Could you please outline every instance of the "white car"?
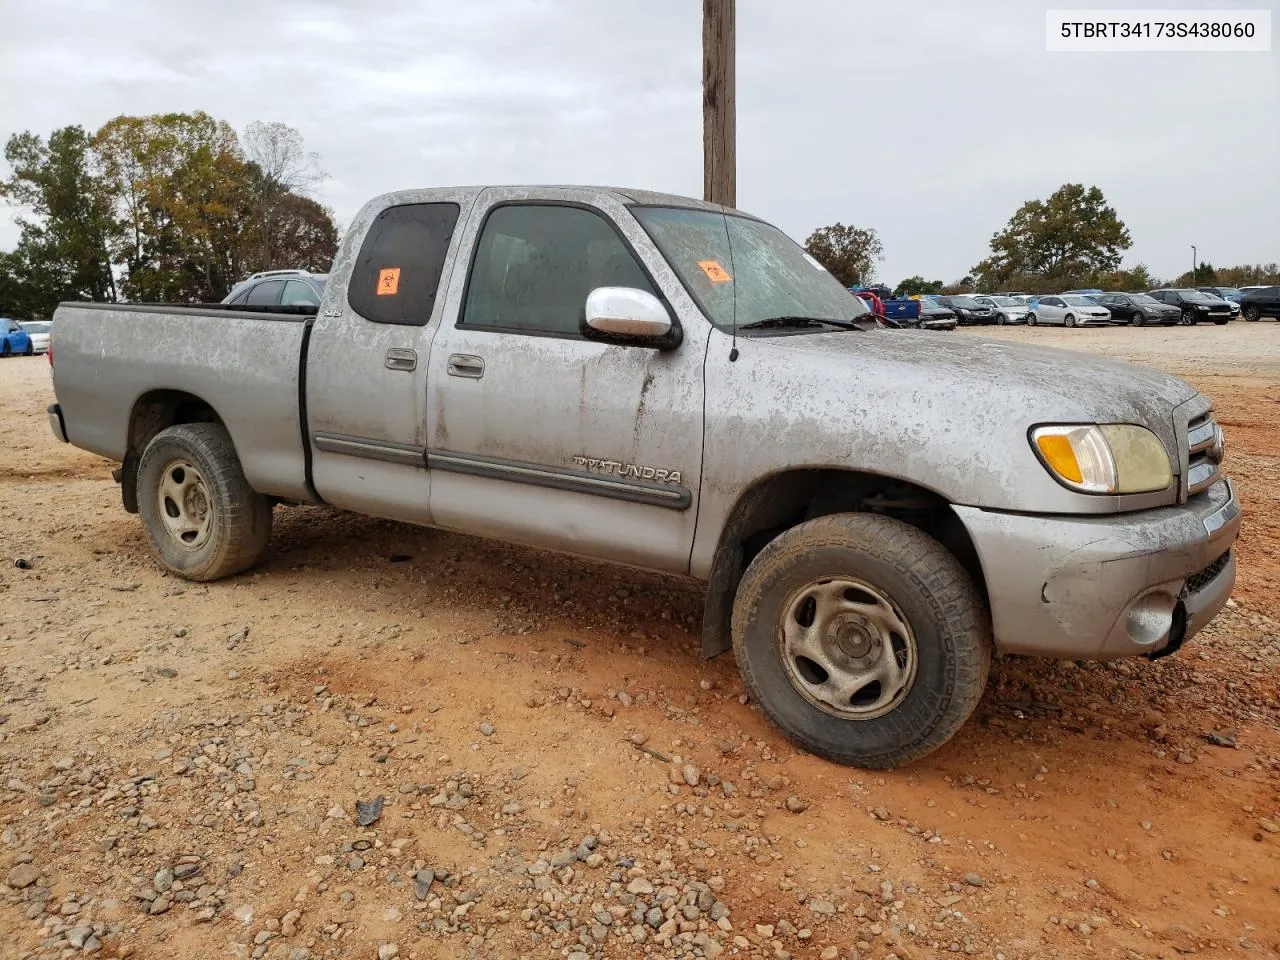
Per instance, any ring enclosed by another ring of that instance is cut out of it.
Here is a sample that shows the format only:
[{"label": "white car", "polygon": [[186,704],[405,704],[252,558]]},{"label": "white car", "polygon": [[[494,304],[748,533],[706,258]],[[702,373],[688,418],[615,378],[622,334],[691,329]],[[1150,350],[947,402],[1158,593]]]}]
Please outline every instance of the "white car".
[{"label": "white car", "polygon": [[973,298],[979,302],[991,307],[995,312],[995,322],[999,325],[1027,323],[1028,309],[1025,301],[1016,297],[999,295],[980,295]]},{"label": "white car", "polygon": [[1027,321],[1029,325],[1063,325],[1067,327],[1110,325],[1111,312],[1087,296],[1075,294],[1056,295],[1043,296],[1036,300],[1028,315]]},{"label": "white car", "polygon": [[21,329],[29,335],[34,353],[46,353],[49,348],[52,325],[52,321],[26,321],[18,323]]}]

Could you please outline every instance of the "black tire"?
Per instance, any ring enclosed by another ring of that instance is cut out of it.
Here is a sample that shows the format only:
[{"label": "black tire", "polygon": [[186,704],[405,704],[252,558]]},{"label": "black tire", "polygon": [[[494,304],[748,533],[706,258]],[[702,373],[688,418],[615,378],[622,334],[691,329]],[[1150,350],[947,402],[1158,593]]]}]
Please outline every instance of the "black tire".
[{"label": "black tire", "polygon": [[1182,311],[1180,318],[1180,324],[1187,326],[1195,326],[1197,322],[1195,311],[1184,308]]},{"label": "black tire", "polygon": [[1145,326],[1145,318],[1143,314],[1140,310],[1136,310],[1131,317],[1131,324],[1140,327]]},{"label": "black tire", "polygon": [[1068,313],[1064,320],[1064,325],[1069,328],[1073,328],[1076,327],[1076,320],[1074,316]]},{"label": "black tire", "polygon": [[11,355],[11,348],[7,340],[4,340],[0,345],[0,356],[7,358]]},{"label": "black tire", "polygon": [[1027,319],[1027,325],[1033,327],[1037,325],[1037,319],[1035,313],[1029,313]]},{"label": "black tire", "polygon": [[31,356],[34,354],[34,350],[33,345],[29,343],[24,353],[25,356]]},{"label": "black tire", "polygon": [[1002,313],[996,314],[996,325],[1005,325],[1007,321],[1006,316]]},{"label": "black tire", "polygon": [[[175,425],[160,432],[149,442],[140,459],[137,477],[137,499],[139,512],[155,555],[163,566],[185,579],[207,582],[232,575],[250,568],[264,553],[270,538],[272,514],[270,501],[249,487],[228,432],[221,425],[205,423]],[[189,545],[171,530],[161,511],[175,518],[174,507],[172,499],[162,504],[161,482],[186,471],[175,463],[194,468],[199,490],[195,496],[195,512],[207,518],[206,531]]]},{"label": "black tire", "polygon": [[[903,765],[938,749],[956,733],[976,708],[986,685],[993,652],[989,614],[969,575],[942,545],[915,527],[891,518],[872,514],[835,514],[804,522],[773,539],[751,562],[736,592],[732,622],[733,649],[747,687],[768,718],[790,739],[804,749],[835,762],[882,769]],[[914,677],[900,699],[889,711],[869,719],[846,719],[816,706],[793,683],[784,660],[782,634],[788,600],[812,583],[843,577],[856,578],[885,594],[915,637]]]},{"label": "black tire", "polygon": [[1214,322],[1215,325],[1226,325],[1229,321],[1230,318],[1226,318],[1224,319],[1215,319]]},{"label": "black tire", "polygon": [[1258,322],[1260,318],[1260,310],[1255,306],[1249,306],[1244,311],[1244,316],[1247,322]]}]

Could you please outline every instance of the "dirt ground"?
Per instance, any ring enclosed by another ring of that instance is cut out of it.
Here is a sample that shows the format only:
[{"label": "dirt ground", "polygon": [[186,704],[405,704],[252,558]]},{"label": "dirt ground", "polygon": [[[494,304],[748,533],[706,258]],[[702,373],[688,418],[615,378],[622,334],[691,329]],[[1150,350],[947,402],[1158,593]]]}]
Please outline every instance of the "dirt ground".
[{"label": "dirt ground", "polygon": [[[807,957],[918,960],[956,953],[987,958],[1280,956],[1280,502],[1280,326],[1237,322],[1220,329],[987,330],[982,333],[1130,357],[1183,375],[1214,398],[1246,513],[1236,599],[1175,658],[1105,664],[1001,659],[977,714],[952,744],[914,766],[883,775],[834,766],[794,750],[744,698],[731,653],[708,663],[698,658],[699,591],[693,584],[316,508],[278,508],[272,550],[254,573],[202,586],[165,575],[150,558],[138,519],[123,512],[108,463],[52,439],[43,416],[53,390],[43,357],[0,363],[0,957],[437,958]],[[360,827],[357,804],[382,797],[378,820]]]}]

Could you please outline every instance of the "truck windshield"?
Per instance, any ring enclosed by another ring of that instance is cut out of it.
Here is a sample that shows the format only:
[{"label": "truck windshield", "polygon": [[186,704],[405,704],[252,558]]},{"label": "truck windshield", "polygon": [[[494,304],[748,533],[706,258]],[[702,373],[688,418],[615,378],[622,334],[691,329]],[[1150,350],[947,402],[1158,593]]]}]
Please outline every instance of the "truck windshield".
[{"label": "truck windshield", "polygon": [[[828,271],[778,228],[742,215],[669,207],[631,207],[631,211],[672,266],[709,320],[718,328],[728,332],[736,322],[739,329],[753,323],[785,316],[848,321],[869,314],[866,304],[843,287]],[[829,332],[829,328],[813,325],[813,332]]]}]

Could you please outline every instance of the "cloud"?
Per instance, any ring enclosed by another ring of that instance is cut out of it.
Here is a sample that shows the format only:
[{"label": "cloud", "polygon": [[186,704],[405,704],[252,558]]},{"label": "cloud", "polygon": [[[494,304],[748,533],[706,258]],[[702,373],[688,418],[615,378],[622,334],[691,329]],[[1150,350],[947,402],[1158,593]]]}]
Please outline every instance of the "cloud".
[{"label": "cloud", "polygon": [[[1280,58],[1273,54],[1046,54],[1042,8],[1009,0],[962,4],[941,0],[871,6],[831,0],[775,3],[739,0],[737,29],[739,204],[802,239],[814,228],[837,221],[877,228],[887,249],[881,276],[958,277],[986,253],[986,241],[1022,202],[1071,181],[1099,185],[1135,236],[1128,262],[1146,261],[1158,275],[1184,270],[1191,242],[1215,264],[1280,260],[1274,225],[1280,209]],[[331,176],[321,196],[345,222],[375,193],[409,186],[496,182],[615,183],[698,195],[701,190],[700,5],[683,0],[609,4],[584,0],[488,0],[463,4],[404,0],[227,0],[205,5],[161,0],[47,0],[40,4],[7,4],[0,54],[0,134],[78,123],[92,129],[116,114],[202,109],[242,129],[251,120],[281,120],[298,128]],[[12,245],[17,229],[0,220],[0,247]]]}]

